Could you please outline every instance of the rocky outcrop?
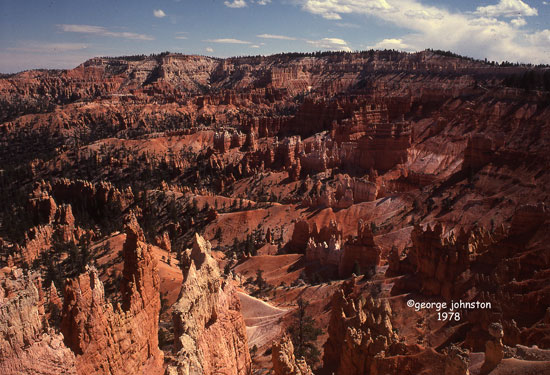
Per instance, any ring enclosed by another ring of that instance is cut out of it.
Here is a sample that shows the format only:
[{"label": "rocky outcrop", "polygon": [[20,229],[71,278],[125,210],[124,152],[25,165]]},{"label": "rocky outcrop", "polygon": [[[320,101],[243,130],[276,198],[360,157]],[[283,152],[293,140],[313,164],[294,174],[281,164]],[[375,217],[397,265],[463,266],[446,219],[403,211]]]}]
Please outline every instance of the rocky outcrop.
[{"label": "rocky outcrop", "polygon": [[57,211],[57,205],[54,199],[47,195],[45,195],[29,200],[29,211],[32,212],[33,220],[35,225],[42,223],[49,223],[54,221],[55,215]]},{"label": "rocky outcrop", "polygon": [[368,170],[373,169],[384,172],[390,169],[396,165],[406,161],[408,156],[407,151],[411,144],[411,131],[410,124],[405,122],[399,122],[397,123],[381,123],[373,125],[366,133],[365,137],[361,138],[358,142],[359,166],[364,170]]},{"label": "rocky outcrop", "polygon": [[169,252],[171,251],[171,239],[169,233],[165,231],[161,233],[163,234],[158,234],[155,238],[155,245]]},{"label": "rocky outcrop", "polygon": [[328,330],[329,337],[324,345],[323,370],[329,373],[337,375],[390,374],[421,374],[439,375],[444,372],[445,364],[445,356],[430,349],[426,349],[413,345],[406,345],[398,336],[392,322],[392,311],[388,300],[360,294],[353,279],[344,283],[340,289],[335,292],[331,304],[331,315]]},{"label": "rocky outcrop", "polygon": [[294,347],[291,340],[288,336],[284,336],[279,342],[274,342],[272,346],[272,355],[273,375],[313,375],[313,373],[307,364],[303,359],[296,359],[294,355]]},{"label": "rocky outcrop", "polygon": [[370,224],[359,219],[357,231],[357,236],[350,239],[345,243],[341,260],[339,264],[338,271],[339,276],[343,278],[350,276],[353,272],[361,274],[373,269],[380,264],[381,256],[381,249],[375,244]]},{"label": "rocky outcrop", "polygon": [[46,317],[46,299],[42,292],[40,280],[37,274],[24,272],[20,269],[5,269],[0,270],[0,373],[7,375],[52,375],[56,374],[77,375],[76,364],[74,353],[63,344],[63,336],[47,325]]},{"label": "rocky outcrop", "polygon": [[380,261],[381,250],[374,242],[373,234],[369,225],[361,220],[358,221],[357,237],[348,237],[345,241],[342,237],[342,232],[335,221],[331,221],[330,225],[317,230],[316,224],[310,231],[309,225],[306,230],[305,224],[299,222],[295,226],[295,236],[293,233],[293,243],[298,244],[302,243],[304,235],[309,235],[309,237],[305,251],[306,267],[311,272],[319,272],[324,275],[331,278],[338,278],[342,279],[350,276],[354,273],[361,274],[379,265]]},{"label": "rocky outcrop", "polygon": [[398,337],[393,331],[391,320],[392,311],[387,301],[378,299],[374,300],[370,297],[364,298],[358,298],[354,291],[354,281],[345,282],[343,287],[335,293],[332,299],[332,311],[328,329],[329,337],[324,347],[323,363],[325,371],[339,375],[356,375],[371,373],[371,367],[375,362],[375,357],[382,352],[386,352],[388,356],[392,350],[398,350]]},{"label": "rocky outcrop", "polygon": [[394,253],[390,258],[389,275],[405,273],[393,286],[392,295],[407,292],[421,293],[426,296],[438,296],[448,300],[461,300],[476,303],[491,303],[490,308],[467,308],[461,311],[461,318],[470,323],[470,329],[465,334],[465,346],[476,351],[483,351],[485,334],[491,322],[499,319],[506,334],[506,344],[540,345],[546,348],[548,344],[548,333],[543,323],[547,307],[543,301],[549,297],[543,275],[547,274],[548,260],[545,248],[530,245],[541,233],[542,226],[546,219],[544,206],[521,206],[512,217],[510,228],[498,227],[491,231],[476,228],[469,232],[461,231],[456,235],[451,232],[444,236],[441,224],[423,229],[416,227],[411,234],[413,246],[404,258]]},{"label": "rocky outcrop", "polygon": [[245,144],[246,140],[246,135],[236,132],[231,134],[226,131],[219,133],[215,133],[213,143],[214,149],[221,153],[225,153],[232,148],[239,148]]},{"label": "rocky outcrop", "polygon": [[160,283],[156,263],[147,244],[143,243],[144,237],[135,219],[126,228],[126,241],[123,248],[124,262],[121,303],[115,305],[107,299],[102,284],[94,267],[88,267],[85,273],[74,279],[68,280],[65,286],[61,328],[65,338],[65,343],[75,353],[78,373],[83,374],[115,374],[138,373],[157,374],[162,373],[163,355],[158,346],[158,324],[160,308]]},{"label": "rocky outcrop", "polygon": [[29,229],[25,234],[24,239],[21,245],[16,245],[15,260],[18,264],[24,263],[31,264],[42,256],[44,252],[61,243],[67,244],[68,243],[76,244],[78,240],[85,232],[83,229],[76,226],[71,204],[57,204],[47,191],[35,191],[28,201],[28,207],[30,215],[33,219],[35,226]]},{"label": "rocky outcrop", "polygon": [[375,183],[366,180],[362,178],[351,177],[346,174],[338,174],[328,183],[321,186],[320,193],[316,193],[312,196],[308,196],[302,200],[302,205],[308,207],[329,207],[337,209],[343,209],[351,207],[354,204],[371,201],[377,199],[379,188]]},{"label": "rocky outcrop", "polygon": [[476,171],[478,170],[493,160],[495,149],[494,141],[492,139],[482,135],[476,134],[469,138],[468,141],[467,146],[464,152],[464,159],[462,167],[463,171]]},{"label": "rocky outcrop", "polygon": [[[35,225],[26,232],[21,245],[16,245],[16,262],[30,264],[41,257],[43,253],[56,245],[71,243],[76,245],[81,236],[87,233],[93,235],[93,232],[87,231],[76,225],[75,213],[100,222],[110,217],[119,216],[133,203],[133,194],[130,188],[122,191],[118,189],[111,184],[103,182],[95,184],[82,180],[55,179],[51,182],[37,181],[28,202],[28,211]],[[91,225],[87,221],[84,225]]]},{"label": "rocky outcrop", "polygon": [[308,222],[304,220],[300,220],[295,223],[294,226],[291,238],[289,242],[289,247],[294,251],[300,252],[304,252],[309,240],[310,236],[310,227]]},{"label": "rocky outcrop", "polygon": [[100,218],[106,216],[111,216],[120,214],[128,208],[133,202],[134,197],[131,188],[120,190],[111,184],[103,181],[95,184],[88,181],[81,180],[55,179],[50,187],[48,184],[41,189],[49,191],[56,201],[71,204],[75,210],[86,210],[88,214],[95,218]]},{"label": "rocky outcrop", "polygon": [[544,203],[539,203],[535,205],[522,205],[517,208],[511,220],[510,235],[515,236],[525,235],[531,234],[539,228],[550,215]]},{"label": "rocky outcrop", "polygon": [[417,226],[410,235],[413,243],[413,252],[412,262],[416,268],[416,272],[422,282],[421,291],[426,295],[441,295],[445,298],[451,299],[455,297],[457,286],[456,281],[459,275],[469,267],[470,257],[469,259],[470,249],[468,245],[468,236],[463,232],[459,234],[457,238],[444,238],[442,234],[443,229],[441,225],[437,225],[433,228],[428,228],[424,231]]},{"label": "rocky outcrop", "polygon": [[[339,98],[329,101],[323,99],[316,102],[307,98],[293,117],[259,118],[245,121],[244,130],[247,134],[245,140],[240,133],[224,131],[215,135],[214,142],[214,149],[221,153],[242,145],[250,152],[243,156],[242,164],[247,164],[251,170],[258,169],[261,163],[267,168],[288,170],[290,179],[294,181],[305,175],[312,175],[337,169],[362,175],[366,171],[375,170],[386,171],[406,161],[412,138],[410,123],[403,120],[396,121],[390,120],[387,104],[374,103],[371,99],[364,97],[360,99]],[[349,181],[349,176],[347,181],[339,181],[339,187],[335,186],[333,194],[328,198],[334,201],[327,206],[339,208],[347,208],[352,204],[375,199],[377,190],[360,179]],[[257,134],[261,138],[272,138],[260,149],[252,144]],[[316,133],[312,138],[301,139]],[[315,205],[314,201],[308,205]]]},{"label": "rocky outcrop", "polygon": [[183,253],[180,265],[183,273],[183,283],[179,298],[173,307],[174,340],[173,349],[173,357],[167,370],[167,374],[188,375],[205,375],[223,373],[223,374],[246,375],[250,372],[251,365],[244,320],[240,312],[240,302],[232,285],[222,279],[217,263],[212,256],[209,242],[203,239],[200,235],[196,234],[192,248]]},{"label": "rocky outcrop", "polygon": [[[250,232],[263,244],[262,225],[268,245],[258,249],[259,256],[243,257],[243,281],[268,264],[264,276],[275,282],[265,297],[283,304],[300,292],[313,299],[311,307],[320,326],[328,321],[327,297],[341,284],[317,282],[381,270],[389,263],[387,274],[361,278],[357,295],[344,295],[342,324],[332,331],[332,358],[344,372],[379,374],[464,372],[464,353],[440,351],[452,341],[474,352],[483,352],[490,322],[502,321],[505,345],[522,344],[550,348],[548,214],[542,201],[548,202],[550,109],[547,88],[537,82],[532,91],[510,87],[509,72],[518,73],[518,82],[544,73],[544,67],[504,67],[433,51],[408,54],[394,51],[368,51],[357,53],[284,54],[223,59],[165,53],[159,55],[93,59],[70,71],[33,71],[0,76],[0,185],[2,189],[0,204],[0,258],[3,265],[25,264],[57,276],[54,287],[36,289],[45,296],[43,320],[56,330],[58,310],[63,310],[63,340],[74,351],[73,368],[82,373],[160,372],[155,338],[158,318],[158,286],[148,259],[149,249],[138,230],[127,238],[127,245],[120,256],[122,217],[134,210],[153,244],[180,255],[196,230],[213,237],[229,276],[234,265],[231,254]],[[163,265],[161,338],[168,357],[168,373],[246,373],[250,366],[243,323],[231,281],[225,282],[203,243],[180,259],[186,280],[178,304],[172,306],[181,285],[173,258]],[[419,300],[492,302],[491,309],[464,309],[460,322],[427,322],[426,311],[406,311],[391,323],[407,345],[395,344],[379,325],[390,318],[381,300],[360,299],[370,291],[383,299],[392,284],[394,296],[386,301],[401,307],[404,292]],[[284,342],[274,349],[282,372],[296,372],[289,346]],[[72,275],[62,302],[55,288],[67,272]],[[351,229],[360,219],[375,220],[381,229],[375,238],[367,222]],[[58,347],[43,322],[41,342]],[[339,221],[319,229],[299,220],[307,218],[311,222]],[[267,359],[263,348],[257,351],[255,365],[263,367]],[[88,260],[98,266],[74,278]],[[253,200],[244,206],[230,203],[245,196]],[[37,364],[36,356],[24,358],[27,345],[17,355]],[[37,352],[47,362],[52,358],[47,351]],[[381,312],[370,323],[369,310]],[[116,289],[125,257],[121,288]],[[34,190],[29,201],[19,193]],[[193,194],[200,206],[216,208],[196,210]],[[286,243],[294,221],[296,225],[290,243]],[[23,341],[36,342],[36,336],[26,335]],[[409,238],[412,223],[420,225]],[[106,296],[97,275],[105,282]],[[310,280],[317,288],[303,287]],[[175,311],[173,331],[169,319]],[[22,343],[15,332],[16,348]],[[255,289],[249,282],[241,287]]]},{"label": "rocky outcrop", "polygon": [[502,360],[504,356],[502,339],[504,335],[503,328],[500,323],[492,323],[489,327],[489,334],[491,335],[491,339],[487,341],[485,349],[485,360],[482,366],[481,370],[481,374],[487,374],[491,372]]},{"label": "rocky outcrop", "polygon": [[445,367],[445,371],[444,375],[470,375],[469,369],[468,369],[470,361],[469,357],[469,353],[465,350],[455,345],[451,345],[446,351]]}]

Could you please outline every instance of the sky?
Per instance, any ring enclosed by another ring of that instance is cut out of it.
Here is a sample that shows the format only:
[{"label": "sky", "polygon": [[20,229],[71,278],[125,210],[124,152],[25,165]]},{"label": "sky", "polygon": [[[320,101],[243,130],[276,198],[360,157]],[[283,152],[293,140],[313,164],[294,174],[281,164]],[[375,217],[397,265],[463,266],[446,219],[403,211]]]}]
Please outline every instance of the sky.
[{"label": "sky", "polygon": [[351,51],[386,48],[407,51],[419,51],[428,48],[447,50],[467,56],[488,60],[550,64],[550,0],[489,0],[485,1],[413,0],[159,0],[155,1],[113,0],[0,0],[0,72],[8,73],[37,68],[73,68],[91,57],[160,53],[165,51],[221,57],[252,55],[266,55],[283,52],[306,52],[332,50]]}]

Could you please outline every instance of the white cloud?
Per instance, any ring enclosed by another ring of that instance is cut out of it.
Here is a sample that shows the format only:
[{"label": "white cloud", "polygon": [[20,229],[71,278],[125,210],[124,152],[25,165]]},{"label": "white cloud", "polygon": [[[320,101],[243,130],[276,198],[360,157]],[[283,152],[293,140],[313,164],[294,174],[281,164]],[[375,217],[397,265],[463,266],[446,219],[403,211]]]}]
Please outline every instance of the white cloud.
[{"label": "white cloud", "polygon": [[362,13],[368,13],[376,11],[390,11],[393,7],[385,0],[302,0],[302,8],[311,13],[320,15],[327,19],[341,20],[341,14]]},{"label": "white cloud", "polygon": [[288,40],[296,40],[296,38],[292,37],[285,36],[281,35],[267,34],[260,34],[256,36],[259,38],[269,39]]},{"label": "white cloud", "polygon": [[215,52],[214,51],[212,48],[208,47],[204,50],[206,50],[206,52],[211,53]]},{"label": "white cloud", "polygon": [[233,0],[233,2],[227,1],[224,2],[224,5],[231,8],[242,8],[247,6],[246,2],[243,0]]},{"label": "white cloud", "polygon": [[153,11],[153,15],[157,18],[161,18],[166,17],[166,16],[165,12],[161,9],[154,9]]},{"label": "white cloud", "polygon": [[112,37],[117,37],[130,39],[141,40],[154,40],[153,37],[148,35],[129,32],[114,32],[100,26],[86,25],[79,25],[61,24],[57,25],[62,31],[66,32],[70,32],[88,34],[103,36]]},{"label": "white cloud", "polygon": [[536,44],[541,46],[544,48],[550,48],[550,31],[549,29],[545,29],[534,33],[534,34],[530,35],[530,39],[533,44]]},{"label": "white cloud", "polygon": [[499,4],[482,7],[478,7],[475,12],[475,14],[492,17],[509,17],[534,16],[538,15],[537,9],[531,7],[525,3],[521,0],[500,0]]},{"label": "white cloud", "polygon": [[237,39],[229,38],[221,38],[217,39],[213,39],[203,40],[206,42],[216,43],[235,44],[253,44],[250,42]]},{"label": "white cloud", "polygon": [[272,2],[270,1],[272,0],[257,0],[256,3],[260,5],[265,5]]},{"label": "white cloud", "polygon": [[433,9],[416,9],[412,10],[405,11],[405,15],[412,18],[428,20],[440,20],[445,17],[442,13]]},{"label": "white cloud", "polygon": [[320,40],[309,40],[306,42],[318,48],[329,50],[335,50],[351,52],[351,48],[347,44],[345,40],[337,38],[324,38]]},{"label": "white cloud", "polygon": [[388,38],[389,39],[384,39],[381,41],[372,46],[367,47],[370,49],[392,49],[406,51],[412,51],[411,47],[404,43],[402,39]]},{"label": "white cloud", "polygon": [[[416,0],[294,0],[305,11],[330,19],[340,19],[343,15],[350,14],[373,17],[409,31],[393,38],[400,39],[405,48],[412,50],[422,50],[428,48],[450,50],[465,55],[481,58],[486,57],[492,60],[503,61],[501,60],[541,63],[550,63],[550,55],[547,47],[542,44],[540,37],[535,37],[533,32],[520,27],[521,23],[518,13],[525,16],[537,14],[535,9],[518,0],[503,0],[491,7],[480,7],[474,12],[453,12],[438,6],[425,5]],[[493,16],[488,16],[487,13],[496,14],[509,18],[513,17],[514,21],[499,20]],[[388,41],[381,40],[377,43],[387,45]]]},{"label": "white cloud", "polygon": [[260,48],[260,45],[252,45],[249,47],[254,48]]},{"label": "white cloud", "polygon": [[527,23],[524,18],[516,18],[518,19],[513,19],[510,21],[512,25],[516,26],[517,27],[521,27],[526,25]]}]

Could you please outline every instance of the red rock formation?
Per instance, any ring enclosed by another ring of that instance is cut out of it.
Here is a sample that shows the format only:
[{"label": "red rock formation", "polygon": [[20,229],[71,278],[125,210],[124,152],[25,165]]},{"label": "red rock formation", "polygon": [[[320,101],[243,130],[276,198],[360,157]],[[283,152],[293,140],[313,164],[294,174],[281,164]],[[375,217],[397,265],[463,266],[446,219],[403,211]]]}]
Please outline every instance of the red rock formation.
[{"label": "red rock formation", "polygon": [[155,241],[156,245],[165,250],[169,252],[171,251],[171,240],[168,232],[166,231],[165,231],[155,237]]},{"label": "red rock formation", "polygon": [[320,195],[308,196],[301,203],[307,207],[330,207],[338,209],[348,208],[355,204],[363,202],[372,201],[376,199],[378,195],[379,189],[376,184],[361,178],[351,177],[346,174],[337,174],[333,180],[322,186],[323,191]]},{"label": "red rock formation", "polygon": [[470,375],[468,368],[470,363],[469,354],[466,350],[454,345],[450,345],[452,346],[446,350],[445,370],[444,375]]},{"label": "red rock formation", "polygon": [[57,209],[57,205],[55,201],[52,197],[48,196],[44,196],[37,198],[31,198],[29,201],[29,209],[34,215],[34,223],[35,225],[53,222]]},{"label": "red rock formation", "polygon": [[29,198],[29,210],[35,222],[40,224],[29,229],[25,234],[24,240],[21,245],[16,245],[16,257],[15,261],[19,264],[23,263],[32,264],[35,260],[39,259],[44,252],[49,250],[58,241],[76,244],[79,237],[83,235],[85,231],[75,226],[75,219],[72,213],[72,209],[71,205],[65,204],[57,205],[54,199],[49,196],[47,192],[42,192],[42,198]]},{"label": "red rock formation", "polygon": [[231,137],[229,133],[227,132],[224,132],[220,133],[216,133],[214,137],[214,148],[218,151],[222,153],[224,153],[228,151],[231,147]]},{"label": "red rock formation", "polygon": [[74,279],[68,280],[65,287],[61,329],[65,336],[65,342],[76,355],[78,374],[114,374],[139,373],[158,374],[162,373],[163,356],[158,347],[158,318],[160,310],[159,278],[155,260],[151,255],[149,247],[142,242],[143,235],[137,223],[133,222],[126,227],[126,241],[123,249],[124,263],[122,287],[122,302],[115,306],[106,300],[102,282],[98,279],[98,272],[90,266],[85,273]]},{"label": "red rock formation", "polygon": [[502,339],[504,335],[502,325],[499,323],[492,323],[489,327],[489,334],[493,337],[486,343],[485,356],[485,360],[481,369],[481,374],[487,374],[491,372],[502,360],[504,356],[503,349]]},{"label": "red rock formation", "polygon": [[294,226],[292,236],[290,242],[289,240],[289,245],[293,251],[304,252],[309,240],[310,236],[310,228],[308,222],[305,220],[301,220],[296,222]]},{"label": "red rock formation", "polygon": [[376,367],[376,356],[383,352],[388,356],[397,350],[400,345],[397,340],[397,336],[393,331],[391,320],[391,308],[386,300],[373,300],[370,296],[366,299],[358,299],[354,291],[354,284],[353,280],[345,283],[334,295],[332,299],[332,311],[328,329],[329,337],[324,347],[324,353],[323,360],[324,368],[328,373],[352,375],[357,374],[373,373],[371,368]]},{"label": "red rock formation", "polygon": [[550,216],[544,203],[540,203],[536,205],[523,205],[518,207],[512,218],[511,224],[510,235],[513,236],[529,234],[535,232],[544,222]]},{"label": "red rock formation", "polygon": [[111,213],[120,213],[126,210],[133,201],[134,196],[130,188],[123,191],[119,190],[110,183],[102,182],[95,184],[81,180],[72,181],[67,179],[58,179],[53,181],[52,185],[48,189],[53,197],[58,201],[66,203],[70,203],[74,206],[83,206],[90,211],[89,214],[93,216],[99,216]]},{"label": "red rock formation", "polygon": [[272,346],[272,355],[273,375],[313,375],[313,373],[307,364],[303,359],[296,359],[294,355],[294,348],[292,342],[288,336],[284,336],[279,342],[274,342]]},{"label": "red rock formation", "polygon": [[256,134],[252,131],[249,131],[246,135],[245,143],[244,145],[247,151],[251,151],[252,152],[256,151],[258,146],[257,138]]},{"label": "red rock formation", "polygon": [[410,235],[413,242],[413,252],[412,263],[415,265],[417,274],[422,281],[422,285],[421,290],[423,294],[434,296],[440,295],[449,300],[456,296],[458,286],[456,283],[458,276],[468,268],[470,259],[469,254],[468,239],[465,233],[461,232],[456,240],[454,238],[446,239],[442,238],[442,226],[438,225],[432,229],[428,228],[424,231],[417,226]]},{"label": "red rock formation", "polygon": [[398,164],[405,162],[408,156],[407,151],[411,144],[410,124],[406,123],[381,123],[375,125],[367,132],[366,136],[358,141],[359,162],[359,166],[365,170],[375,169],[381,171],[386,171]]},{"label": "red rock formation", "polygon": [[[492,309],[463,312],[461,323],[431,324],[436,329],[423,344],[440,347],[452,341],[475,351],[482,351],[491,321],[502,321],[505,343],[550,347],[548,215],[540,201],[548,202],[550,179],[547,171],[550,116],[547,91],[510,88],[510,73],[544,73],[543,68],[497,66],[430,51],[409,54],[392,51],[369,51],[358,53],[289,54],[222,59],[173,54],[93,59],[70,71],[34,71],[0,77],[0,184],[6,191],[0,204],[0,258],[3,264],[27,263],[32,266],[61,239],[74,245],[89,227],[91,253],[106,279],[119,271],[115,250],[102,252],[101,242],[117,245],[118,220],[131,208],[138,212],[148,236],[165,249],[182,249],[195,231],[224,234],[215,244],[224,252],[232,238],[270,227],[268,242],[280,237],[283,243],[297,220],[288,249],[306,253],[308,274],[324,269],[331,278],[347,277],[358,268],[360,273],[386,260],[364,224],[355,238],[345,238],[336,223],[319,229],[299,221],[324,222],[334,218],[345,227],[363,217],[384,225],[376,240],[385,251],[395,244],[398,250],[391,251],[386,281],[380,273],[356,288],[394,284],[392,303],[400,304],[405,291],[427,300],[452,298],[493,303]],[[156,302],[154,279],[147,267],[123,252],[127,259],[120,308],[104,299],[93,270],[70,282],[65,321],[71,328],[66,340],[78,351],[76,361],[81,371],[94,372],[103,356],[109,360],[101,371],[117,373],[128,363],[130,372],[149,371],[145,362],[158,354],[143,349],[153,343]],[[245,336],[230,282],[224,285],[218,273],[208,271],[209,261],[189,254],[186,290],[177,306],[175,355],[168,372],[248,372]],[[451,372],[463,371],[463,354],[408,347],[406,353],[391,345],[371,356],[358,340],[377,342],[367,321],[357,325],[351,315],[368,315],[356,296],[348,298],[350,327],[341,326],[341,358],[368,374],[432,373],[440,375],[447,363]],[[266,191],[282,198],[277,202],[258,201],[245,211],[232,207],[195,214],[179,205],[167,215],[161,195],[176,200],[199,192],[201,201],[229,202],[240,196],[264,199]],[[283,304],[298,293],[315,296],[314,309],[327,304],[324,296],[336,283],[323,283],[312,289],[306,285],[272,289],[265,297]],[[290,285],[301,274],[302,260],[287,270],[266,271],[266,277]],[[282,257],[249,257],[245,278],[265,264],[279,264]],[[47,321],[60,303],[55,287],[44,290]],[[167,301],[173,302],[180,285],[166,282]],[[71,258],[63,250],[55,260],[65,272]],[[429,229],[415,231],[411,242],[406,227],[411,221]],[[29,202],[19,201],[17,191],[30,191],[37,186]],[[161,335],[166,332],[171,306],[165,306]],[[171,265],[163,264],[163,280],[173,281]],[[408,343],[415,328],[398,320],[394,323],[407,325],[403,338]],[[135,247],[148,253],[138,232]],[[263,367],[268,358],[258,353],[256,367]],[[323,325],[328,313],[324,310],[314,317]],[[496,230],[470,230],[476,223]],[[128,186],[145,193],[137,200]],[[266,246],[259,253],[273,253],[275,246]],[[22,212],[21,226],[11,225]],[[278,354],[289,352],[283,342]]]},{"label": "red rock formation", "polygon": [[290,169],[289,172],[289,179],[292,181],[298,181],[300,177],[301,173],[301,163],[299,158],[295,163]]},{"label": "red rock formation", "polygon": [[485,136],[476,134],[468,139],[468,143],[464,153],[464,160],[462,168],[464,171],[477,170],[490,162],[494,156],[495,148],[493,140]]},{"label": "red rock formation", "polygon": [[21,269],[2,269],[0,273],[0,373],[7,375],[32,375],[77,374],[74,354],[63,342],[63,336],[48,327],[45,318],[45,300],[42,294],[40,280],[36,274],[25,274]]},{"label": "red rock formation", "polygon": [[342,232],[335,221],[331,221],[330,225],[317,230],[315,223],[311,231],[308,224],[307,231],[304,222],[296,223],[293,235],[294,245],[300,246],[306,234],[310,236],[305,251],[305,259],[308,264],[306,268],[312,272],[320,272],[324,274],[328,277],[347,278],[359,269],[361,273],[374,268],[379,265],[381,250],[374,242],[372,232],[369,225],[359,219],[357,236],[348,238],[344,241],[342,238]]},{"label": "red rock formation", "polygon": [[392,323],[392,310],[387,300],[383,299],[374,299],[370,296],[362,297],[355,289],[355,284],[353,279],[344,283],[340,289],[336,291],[332,299],[331,317],[328,329],[329,337],[324,345],[323,370],[336,375],[383,374],[420,373],[435,375],[443,373],[445,366],[445,356],[430,349],[423,349],[413,345],[409,347],[400,341],[398,336],[394,331]]},{"label": "red rock formation", "polygon": [[381,252],[380,248],[374,243],[373,234],[369,224],[360,220],[358,223],[357,237],[347,241],[344,245],[343,253],[338,268],[338,273],[341,278],[349,277],[357,269],[362,273],[374,268],[379,265]]},{"label": "red rock formation", "polygon": [[187,250],[183,255],[181,264],[183,275],[183,283],[179,298],[173,307],[174,341],[173,349],[174,353],[170,364],[167,370],[167,374],[173,375],[192,374],[223,374],[246,375],[250,372],[251,365],[247,342],[244,320],[240,312],[240,302],[232,285],[222,280],[218,266],[211,254],[210,244],[196,233],[192,249]]},{"label": "red rock formation", "polygon": [[45,226],[33,227],[25,234],[25,238],[22,246],[16,245],[17,253],[16,257],[20,257],[20,261],[30,264],[36,259],[38,259],[43,252],[51,247],[52,243],[52,238],[54,231],[51,225],[47,225]]},{"label": "red rock formation", "polygon": [[483,350],[483,331],[487,330],[491,321],[501,320],[509,345],[514,345],[520,343],[530,345],[536,342],[546,347],[548,332],[540,329],[546,310],[543,300],[548,297],[547,289],[540,277],[547,272],[548,262],[543,250],[537,245],[533,248],[530,244],[541,232],[540,225],[545,216],[543,208],[532,206],[519,209],[512,220],[512,226],[508,231],[500,228],[490,233],[480,229],[473,230],[468,234],[462,231],[455,237],[452,233],[445,237],[441,226],[424,230],[416,227],[411,234],[413,245],[406,258],[400,260],[400,268],[392,265],[391,269],[398,269],[408,275],[395,283],[393,293],[399,293],[406,291],[420,293],[426,296],[441,296],[447,301],[460,299],[467,301],[491,303],[491,308],[479,309],[464,309],[461,313],[463,317],[472,327],[464,336],[466,346],[475,350]]}]

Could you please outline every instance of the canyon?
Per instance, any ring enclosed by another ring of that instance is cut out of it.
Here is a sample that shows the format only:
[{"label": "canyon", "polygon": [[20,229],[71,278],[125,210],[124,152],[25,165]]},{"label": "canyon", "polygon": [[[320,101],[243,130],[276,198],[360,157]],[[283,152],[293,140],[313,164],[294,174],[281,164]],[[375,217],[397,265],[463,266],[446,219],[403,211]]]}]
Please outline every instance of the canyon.
[{"label": "canyon", "polygon": [[[71,70],[36,70],[0,76],[0,372],[8,374],[164,374],[171,375],[332,374],[546,374],[550,369],[550,158],[550,92],[513,86],[530,72],[548,73],[546,66],[501,65],[431,50],[414,53],[373,50],[360,52],[292,53],[224,59],[168,53],[146,56],[96,57]],[[430,308],[414,308],[414,302],[459,302],[491,306],[459,309],[455,314]]]}]

